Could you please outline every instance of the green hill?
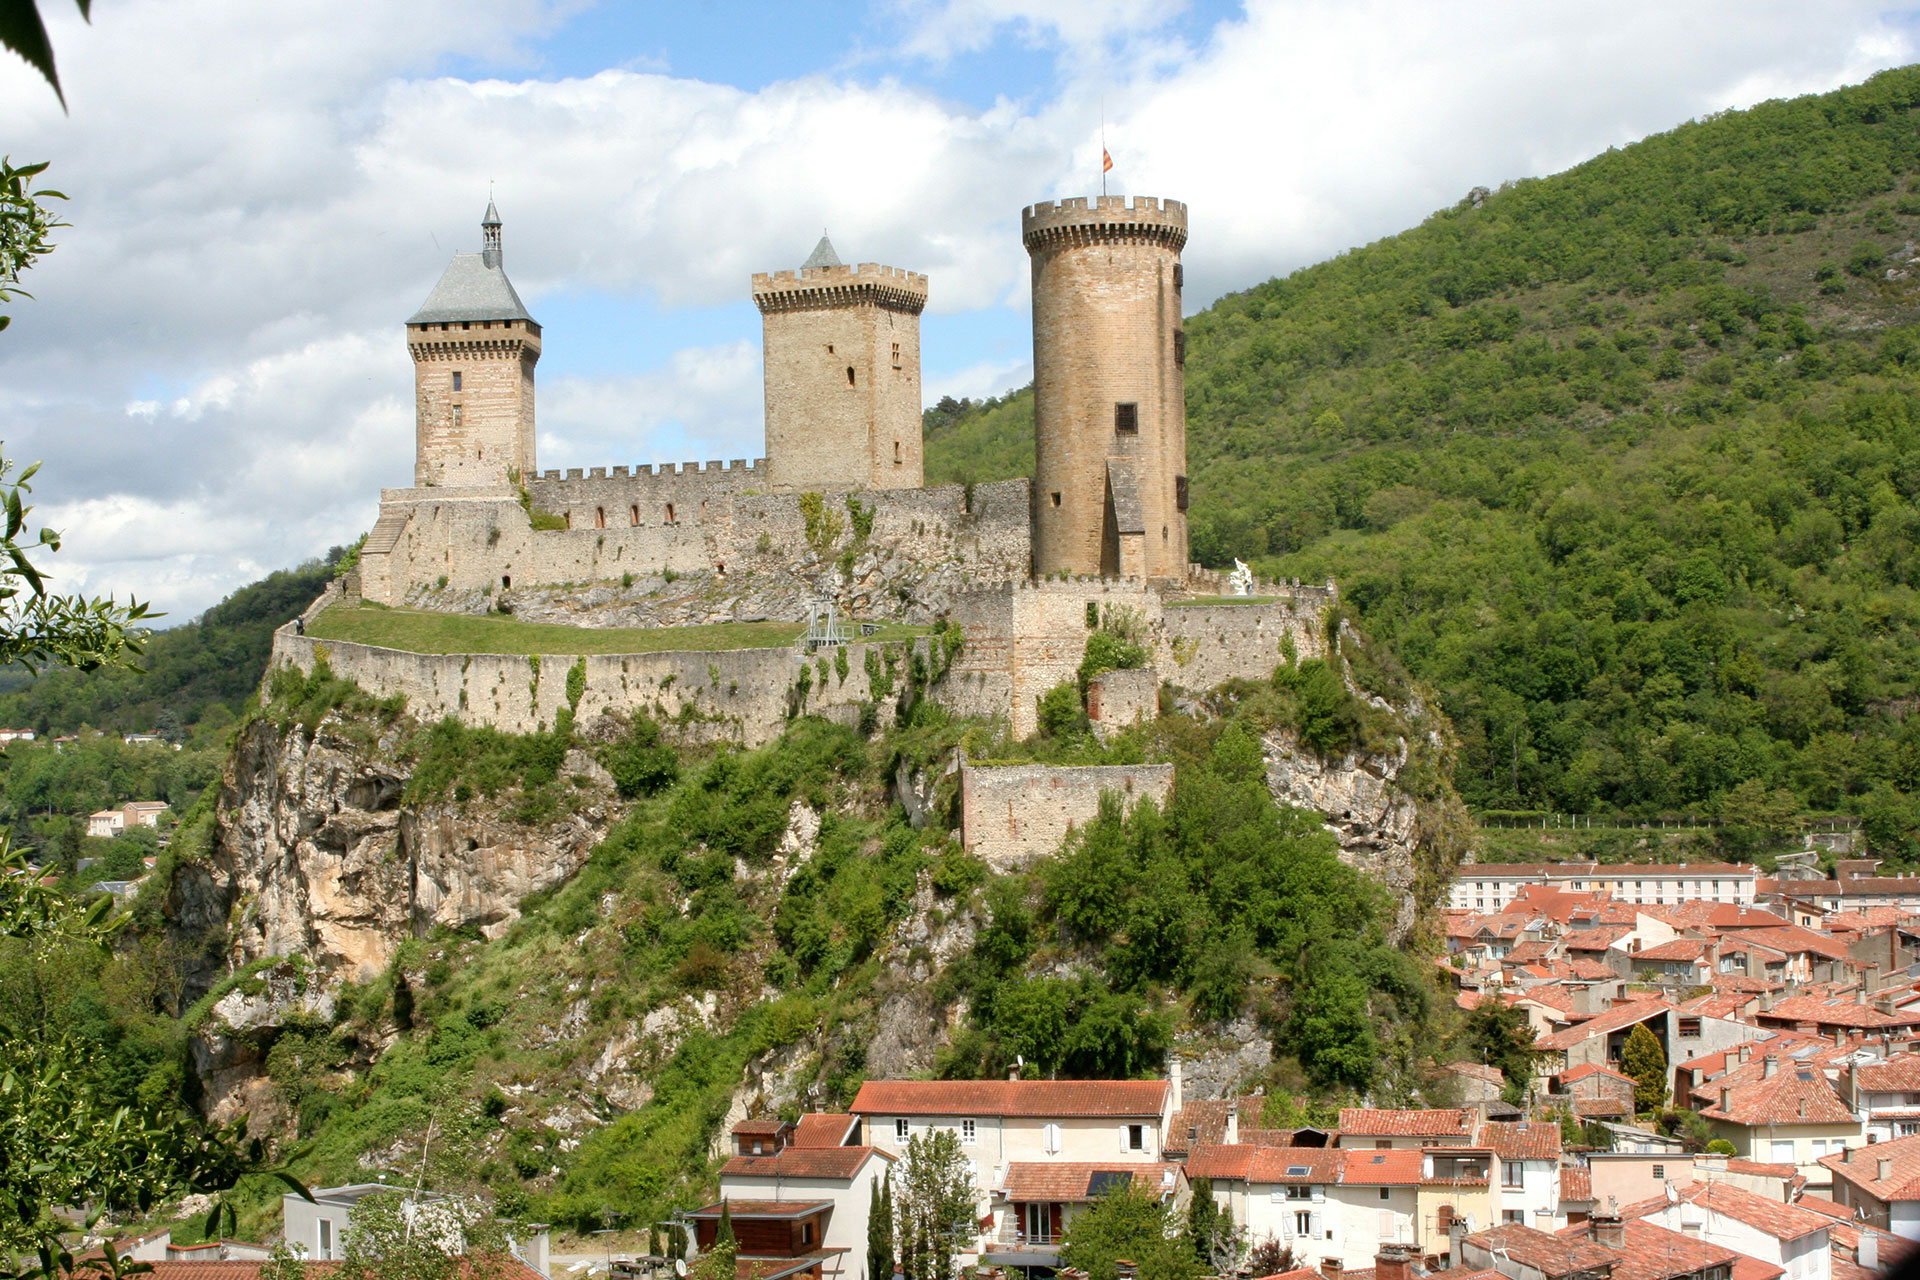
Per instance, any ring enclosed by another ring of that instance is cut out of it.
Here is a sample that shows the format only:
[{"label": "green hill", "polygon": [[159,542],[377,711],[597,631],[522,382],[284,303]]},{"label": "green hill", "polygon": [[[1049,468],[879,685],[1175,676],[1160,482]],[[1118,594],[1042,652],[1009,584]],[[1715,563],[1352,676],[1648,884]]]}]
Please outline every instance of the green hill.
[{"label": "green hill", "polygon": [[[1916,853],[1920,720],[1906,717],[1920,693],[1920,263],[1909,264],[1920,232],[1920,69],[1906,68],[1838,92],[1722,114],[1434,214],[1419,227],[1227,298],[1189,321],[1189,439],[1195,556],[1218,567],[1241,555],[1268,575],[1337,576],[1370,630],[1441,695],[1463,741],[1457,785],[1477,808],[1716,812],[1738,820],[1791,794],[1800,807],[1861,811],[1879,851]],[[929,422],[928,478],[992,480],[1030,468],[1031,394]]]}]

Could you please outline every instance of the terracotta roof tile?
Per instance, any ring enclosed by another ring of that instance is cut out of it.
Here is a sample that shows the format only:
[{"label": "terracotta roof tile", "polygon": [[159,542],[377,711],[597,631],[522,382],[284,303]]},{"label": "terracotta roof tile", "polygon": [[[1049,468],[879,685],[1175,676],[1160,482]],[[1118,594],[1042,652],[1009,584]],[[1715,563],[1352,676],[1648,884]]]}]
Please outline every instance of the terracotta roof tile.
[{"label": "terracotta roof tile", "polygon": [[849,1111],[859,1115],[988,1115],[1034,1117],[1073,1116],[1156,1117],[1163,1112],[1169,1086],[1165,1080],[1089,1081],[910,1081],[868,1081],[862,1085]]},{"label": "terracotta roof tile", "polygon": [[1709,945],[1706,941],[1699,939],[1680,938],[1632,953],[1630,959],[1636,961],[1644,960],[1661,961],[1698,961]]},{"label": "terracotta roof tile", "polygon": [[733,1127],[732,1133],[736,1135],[758,1136],[763,1135],[776,1135],[790,1127],[790,1123],[774,1117],[742,1120]]},{"label": "terracotta roof tile", "polygon": [[1882,1063],[1861,1065],[1853,1068],[1854,1080],[1861,1089],[1872,1092],[1920,1091],[1920,1054],[1904,1053],[1893,1057]]},{"label": "terracotta roof tile", "polygon": [[[1854,1122],[1853,1114],[1836,1095],[1818,1066],[1804,1065],[1790,1058],[1784,1059],[1771,1077],[1728,1085],[1724,1076],[1695,1092],[1714,1096],[1714,1104],[1700,1111],[1703,1116],[1744,1125],[1811,1123],[1845,1124]],[[1725,1107],[1720,1104],[1721,1089],[1729,1090]]]},{"label": "terracotta roof tile", "polygon": [[1649,999],[1618,1006],[1583,1022],[1541,1038],[1536,1047],[1550,1051],[1567,1049],[1597,1034],[1607,1034],[1666,1013],[1672,1007],[1659,999]]},{"label": "terracotta roof tile", "polygon": [[732,1218],[754,1217],[783,1219],[803,1217],[820,1210],[834,1207],[834,1201],[829,1199],[802,1201],[732,1198],[727,1198],[691,1211],[689,1216],[697,1219],[718,1218],[724,1210]]},{"label": "terracotta roof tile", "polygon": [[[1876,1199],[1889,1202],[1920,1200],[1920,1136],[1908,1136],[1820,1158],[1819,1163],[1830,1170],[1834,1175],[1863,1190]],[[1880,1173],[1882,1164],[1886,1166],[1885,1176]]]},{"label": "terracotta roof tile", "polygon": [[1469,1114],[1461,1109],[1405,1109],[1345,1108],[1340,1113],[1339,1128],[1342,1135],[1427,1137],[1462,1136],[1470,1131]]},{"label": "terracotta roof tile", "polygon": [[808,1113],[802,1115],[789,1141],[791,1146],[805,1148],[838,1147],[843,1145],[857,1121],[852,1115],[843,1113]]},{"label": "terracotta roof tile", "polygon": [[1920,1020],[1920,1015],[1894,1015],[1885,1013],[1855,1001],[1811,996],[1794,996],[1776,1001],[1770,1009],[1761,1010],[1756,1016],[1763,1021],[1807,1022],[1820,1026],[1866,1029],[1913,1025]]},{"label": "terracotta roof tile", "polygon": [[1613,1265],[1619,1261],[1619,1255],[1583,1237],[1560,1237],[1520,1224],[1504,1224],[1485,1231],[1466,1236],[1466,1241],[1489,1251],[1501,1250],[1518,1265],[1541,1272],[1551,1280],[1574,1272]]},{"label": "terracotta roof tile", "polygon": [[1624,1116],[1630,1114],[1632,1105],[1631,1099],[1615,1099],[1598,1098],[1594,1099],[1577,1099],[1574,1103],[1575,1115],[1598,1118],[1608,1118]]},{"label": "terracotta roof tile", "polygon": [[847,1147],[789,1147],[771,1156],[735,1155],[721,1169],[722,1176],[744,1176],[836,1180],[852,1178],[870,1157],[877,1155],[884,1160],[892,1161],[893,1157],[870,1146]]},{"label": "terracotta roof tile", "polygon": [[1620,1071],[1608,1065],[1596,1063],[1580,1064],[1560,1073],[1559,1078],[1563,1084],[1571,1084],[1598,1075],[1631,1082],[1632,1078]]},{"label": "terracotta roof tile", "polygon": [[1245,1144],[1196,1146],[1188,1156],[1185,1166],[1189,1179],[1204,1177],[1214,1180],[1246,1180],[1255,1154],[1260,1148]]},{"label": "terracotta roof tile", "polygon": [[1559,1161],[1562,1145],[1559,1125],[1550,1121],[1490,1122],[1481,1126],[1474,1145],[1489,1148],[1504,1161],[1529,1159]]},{"label": "terracotta roof tile", "polygon": [[1172,1118],[1164,1145],[1166,1153],[1185,1153],[1200,1145],[1215,1145],[1224,1142],[1233,1104],[1230,1099],[1204,1099],[1187,1102]]},{"label": "terracotta roof tile", "polygon": [[1377,1186],[1411,1186],[1422,1182],[1423,1153],[1418,1150],[1385,1151],[1345,1150],[1334,1153],[1344,1157],[1340,1185]]},{"label": "terracotta roof tile", "polygon": [[1344,1155],[1351,1154],[1331,1148],[1292,1147],[1262,1147],[1257,1149],[1249,1168],[1248,1179],[1250,1183],[1330,1184],[1339,1180]]},{"label": "terracotta roof tile", "polygon": [[1766,1198],[1728,1183],[1720,1182],[1697,1182],[1677,1192],[1682,1200],[1726,1216],[1782,1241],[1793,1241],[1825,1229],[1830,1224],[1828,1219],[1813,1211]]},{"label": "terracotta roof tile", "polygon": [[1687,1275],[1708,1267],[1730,1265],[1741,1256],[1737,1251],[1682,1234],[1645,1221],[1624,1223],[1624,1249],[1616,1256],[1610,1280],[1667,1280],[1671,1277]]},{"label": "terracotta roof tile", "polygon": [[1178,1181],[1180,1165],[1169,1162],[1132,1163],[1068,1162],[1016,1162],[1009,1164],[1003,1187],[1006,1199],[1018,1203],[1039,1202],[1084,1203],[1091,1201],[1114,1185],[1130,1179],[1133,1186],[1151,1192],[1171,1191]]},{"label": "terracotta roof tile", "polygon": [[1584,1166],[1564,1166],[1561,1171],[1561,1202],[1587,1202],[1593,1199],[1590,1169]]}]

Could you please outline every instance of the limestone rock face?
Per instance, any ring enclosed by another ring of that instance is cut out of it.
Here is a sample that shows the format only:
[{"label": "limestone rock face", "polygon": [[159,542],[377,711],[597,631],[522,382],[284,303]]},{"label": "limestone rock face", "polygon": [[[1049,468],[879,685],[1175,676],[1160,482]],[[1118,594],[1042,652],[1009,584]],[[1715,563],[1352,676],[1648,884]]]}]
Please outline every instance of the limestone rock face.
[{"label": "limestone rock face", "polygon": [[585,802],[547,828],[532,828],[507,820],[497,807],[477,797],[468,803],[402,804],[407,775],[394,761],[396,741],[363,742],[338,716],[329,716],[313,734],[257,720],[242,733],[221,782],[219,827],[211,876],[233,906],[231,957],[240,964],[267,955],[300,956],[326,977],[365,981],[384,969],[401,943],[440,924],[451,928],[478,926],[487,937],[499,936],[517,917],[521,898],[567,879],[580,867],[611,821],[614,804],[609,778],[585,756],[569,758],[563,777],[583,783],[572,793]]},{"label": "limestone rock face", "polygon": [[1317,813],[1339,842],[1342,859],[1385,885],[1398,905],[1389,933],[1396,942],[1404,939],[1414,926],[1416,911],[1414,896],[1418,811],[1415,801],[1395,784],[1410,755],[1404,738],[1392,755],[1351,754],[1325,761],[1307,748],[1290,728],[1276,728],[1262,738],[1269,791],[1278,801]]}]

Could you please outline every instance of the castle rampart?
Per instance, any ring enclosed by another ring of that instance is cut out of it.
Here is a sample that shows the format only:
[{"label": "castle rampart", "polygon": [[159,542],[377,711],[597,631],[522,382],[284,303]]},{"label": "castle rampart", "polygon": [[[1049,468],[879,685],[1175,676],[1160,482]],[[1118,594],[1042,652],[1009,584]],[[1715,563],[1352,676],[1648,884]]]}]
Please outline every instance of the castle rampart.
[{"label": "castle rampart", "polygon": [[1015,870],[1056,852],[1071,831],[1097,817],[1101,795],[1113,792],[1126,813],[1147,797],[1164,808],[1173,794],[1175,767],[1171,764],[1116,766],[1058,766],[1032,765],[978,766],[962,761],[960,779],[963,842],[968,851],[983,859],[996,872]]}]

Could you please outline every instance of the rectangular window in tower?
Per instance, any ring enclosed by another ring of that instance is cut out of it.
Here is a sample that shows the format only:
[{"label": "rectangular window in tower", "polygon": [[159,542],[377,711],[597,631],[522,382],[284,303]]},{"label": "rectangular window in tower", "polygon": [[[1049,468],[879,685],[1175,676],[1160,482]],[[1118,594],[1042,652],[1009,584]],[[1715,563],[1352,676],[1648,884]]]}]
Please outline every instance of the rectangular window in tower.
[{"label": "rectangular window in tower", "polygon": [[901,442],[895,440],[894,445],[894,465],[897,467],[903,465],[903,455]]},{"label": "rectangular window in tower", "polygon": [[1186,355],[1186,336],[1183,330],[1176,330],[1173,336],[1174,356],[1177,365],[1184,366]]},{"label": "rectangular window in tower", "polygon": [[1177,291],[1183,289],[1184,277],[1183,264],[1175,263],[1173,267],[1173,286]]},{"label": "rectangular window in tower", "polygon": [[451,407],[451,426],[457,429],[462,426],[463,416],[463,410],[461,405],[456,404]]},{"label": "rectangular window in tower", "polygon": [[1058,490],[1051,493],[1051,505],[1056,508],[1060,507],[1062,495]]},{"label": "rectangular window in tower", "polygon": [[1175,477],[1176,506],[1179,511],[1184,512],[1189,509],[1189,492],[1188,477],[1180,475]]},{"label": "rectangular window in tower", "polygon": [[459,371],[453,371],[451,375],[451,386],[452,390],[457,392],[462,390],[462,373]]},{"label": "rectangular window in tower", "polygon": [[891,343],[892,367],[897,370],[902,368],[900,343]]},{"label": "rectangular window in tower", "polygon": [[1138,433],[1138,422],[1137,403],[1123,402],[1115,404],[1114,421],[1116,435],[1132,435]]}]

